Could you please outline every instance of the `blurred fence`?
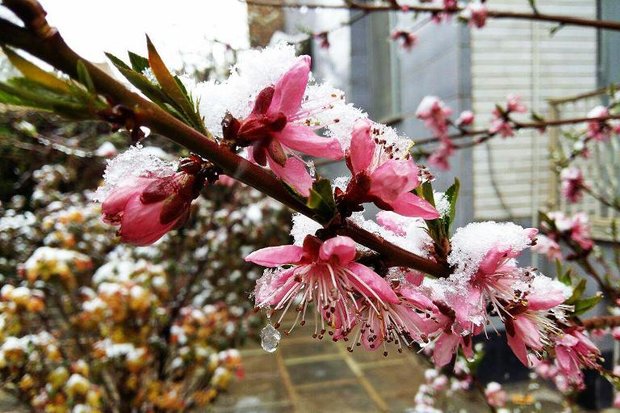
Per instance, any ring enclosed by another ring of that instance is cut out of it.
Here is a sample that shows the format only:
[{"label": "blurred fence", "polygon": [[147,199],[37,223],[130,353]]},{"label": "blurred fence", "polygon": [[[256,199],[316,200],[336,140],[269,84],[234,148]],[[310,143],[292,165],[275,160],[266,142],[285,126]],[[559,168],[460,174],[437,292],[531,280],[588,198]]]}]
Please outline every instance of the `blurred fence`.
[{"label": "blurred fence", "polygon": [[[599,142],[591,146],[591,156],[586,159],[579,157],[572,164],[582,170],[587,184],[594,192],[609,200],[620,199],[620,139],[613,137],[607,142]],[[548,202],[552,210],[559,210],[565,213],[570,214],[581,211],[586,212],[589,216],[592,227],[592,235],[595,240],[608,241],[619,241],[620,215],[614,208],[605,205],[586,193],[581,201],[573,204],[569,203],[560,193],[560,182],[559,169],[553,176]],[[603,88],[598,90],[578,95],[560,98],[548,99],[551,120],[558,120],[573,117],[582,117],[597,105],[604,104],[609,88]],[[554,158],[561,154],[569,154],[573,148],[574,142],[563,135],[576,126],[570,125],[550,128],[549,133],[550,154]]]}]

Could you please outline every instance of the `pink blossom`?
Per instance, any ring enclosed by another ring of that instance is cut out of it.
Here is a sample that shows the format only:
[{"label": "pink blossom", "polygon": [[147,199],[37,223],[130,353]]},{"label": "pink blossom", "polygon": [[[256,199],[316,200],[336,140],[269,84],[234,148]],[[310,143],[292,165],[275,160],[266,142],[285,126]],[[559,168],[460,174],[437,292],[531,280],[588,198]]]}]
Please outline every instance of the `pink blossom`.
[{"label": "pink blossom", "polygon": [[[504,319],[507,334],[508,344],[514,353],[524,365],[528,366],[528,349],[540,355],[545,346],[551,345],[550,336],[562,333],[551,316],[557,317],[561,305],[567,298],[566,288],[560,283],[543,276],[536,276],[531,284],[530,290],[525,294],[522,300],[513,303],[507,309],[510,315]],[[552,308],[556,313],[551,313]]]},{"label": "pink blossom", "polygon": [[391,40],[395,41],[399,41],[401,47],[407,51],[411,51],[417,42],[417,38],[412,32],[405,30],[394,30],[390,36]]},{"label": "pink blossom", "polygon": [[458,334],[450,330],[443,332],[436,341],[433,352],[433,361],[437,367],[442,367],[447,365],[458,351],[460,347],[467,358],[473,358],[473,343],[471,334],[464,335]]},{"label": "pink blossom", "polygon": [[442,137],[446,135],[448,128],[448,117],[452,114],[452,110],[444,104],[445,103],[435,96],[427,96],[423,98],[416,111],[416,117],[425,121],[425,126],[429,128],[437,136]]},{"label": "pink blossom", "polygon": [[578,384],[583,382],[583,374],[580,368],[587,368],[596,369],[600,368],[599,362],[602,358],[599,350],[590,340],[586,335],[577,329],[572,329],[572,331],[568,331],[555,342],[556,365],[563,375]]},{"label": "pink blossom", "polygon": [[475,117],[474,113],[471,111],[467,110],[462,112],[461,113],[456,121],[456,124],[460,126],[468,126],[474,123]]},{"label": "pink blossom", "polygon": [[[399,304],[399,299],[385,280],[369,268],[354,261],[356,253],[355,243],[351,238],[339,236],[323,241],[310,235],[305,238],[303,246],[289,245],[265,248],[254,252],[247,256],[245,260],[267,267],[278,267],[291,264],[291,268],[280,268],[268,273],[257,282],[255,297],[257,307],[271,306],[275,310],[283,310],[282,316],[276,325],[277,328],[288,309],[298,298],[301,302],[295,307],[299,314],[295,323],[301,318],[302,326],[305,322],[305,315],[309,304],[313,303],[322,317],[322,329],[318,335],[322,336],[325,331],[325,322],[346,336],[356,323],[354,309],[365,302],[384,308],[391,304]],[[354,294],[360,299],[354,299]]]},{"label": "pink blossom", "polygon": [[608,108],[604,106],[600,105],[592,109],[587,115],[588,118],[603,118],[605,119],[589,121],[587,124],[587,136],[598,141],[604,141],[609,140],[612,129],[608,123],[606,118],[608,118],[610,114]]},{"label": "pink blossom", "polygon": [[503,138],[512,137],[515,135],[514,130],[510,122],[503,118],[499,118],[492,121],[489,130],[489,134],[495,134],[499,133]]},{"label": "pink blossom", "polygon": [[359,330],[348,350],[353,351],[353,346],[361,342],[367,350],[374,350],[382,346],[384,347],[384,355],[388,355],[384,344],[389,343],[395,344],[401,353],[403,345],[410,346],[415,342],[424,341],[428,335],[437,330],[434,322],[419,313],[424,310],[417,306],[417,296],[409,290],[405,291],[397,290],[400,301],[398,303],[390,302],[381,303],[375,299],[368,300],[364,303],[358,304],[358,310]]},{"label": "pink blossom", "polygon": [[582,212],[573,215],[571,222],[570,235],[571,239],[577,243],[582,249],[587,250],[591,250],[594,245],[591,235],[589,219],[586,213]]},{"label": "pink blossom", "polygon": [[523,113],[527,112],[527,107],[523,104],[521,102],[521,97],[518,95],[513,94],[509,94],[507,97],[507,104],[506,109],[508,113],[512,112]]},{"label": "pink blossom", "polygon": [[488,10],[485,4],[477,1],[470,1],[461,15],[468,21],[470,26],[473,26],[477,28],[481,28],[485,26],[488,15]]},{"label": "pink blossom", "polygon": [[305,124],[296,122],[305,117],[305,112],[302,112],[301,107],[309,77],[310,67],[310,56],[300,56],[295,63],[278,81],[274,86],[267,87],[260,92],[256,99],[252,113],[235,126],[237,143],[242,146],[250,146],[249,158],[260,165],[268,165],[276,175],[288,183],[302,195],[308,196],[312,180],[303,161],[295,155],[288,157],[294,151],[309,155],[330,159],[341,159],[344,155],[337,138],[326,138],[316,135],[313,129]]},{"label": "pink blossom", "polygon": [[585,251],[591,250],[594,245],[590,232],[589,218],[586,213],[582,212],[576,213],[571,217],[568,217],[563,213],[559,211],[548,212],[548,217],[553,220],[556,230],[560,233],[566,234]]},{"label": "pink blossom", "polygon": [[432,154],[429,156],[427,160],[429,164],[440,170],[448,170],[450,167],[449,161],[449,157],[453,155],[455,150],[453,145],[451,141],[446,139],[442,141]]},{"label": "pink blossom", "polygon": [[324,49],[329,49],[331,45],[329,39],[329,33],[326,31],[318,33],[314,35],[314,37],[319,43],[320,47]]},{"label": "pink blossom", "polygon": [[356,123],[352,136],[351,146],[346,156],[347,164],[353,176],[344,193],[338,189],[336,196],[342,201],[357,205],[366,202],[372,202],[384,210],[391,210],[401,215],[431,219],[437,219],[439,215],[435,208],[426,201],[410,192],[420,184],[417,167],[406,153],[401,159],[389,148],[384,147],[379,141],[372,138],[372,123],[367,120],[361,120]]},{"label": "pink blossom", "polygon": [[103,220],[107,223],[120,226],[118,233],[122,241],[136,245],[148,245],[154,243],[169,231],[182,224],[187,217],[192,200],[196,197],[204,181],[199,179],[193,174],[183,171],[171,175],[162,177],[155,176],[135,177],[129,178],[110,191],[102,205]]},{"label": "pink blossom", "polygon": [[445,10],[448,11],[453,11],[457,9],[458,7],[458,1],[456,0],[443,0],[443,5]]},{"label": "pink blossom", "polygon": [[612,329],[612,337],[616,340],[620,340],[620,327],[616,327]]},{"label": "pink blossom", "polygon": [[585,183],[582,171],[576,167],[572,167],[568,168],[564,168],[561,172],[560,176],[561,180],[561,190],[564,197],[566,197],[569,202],[574,203],[579,202],[583,197],[583,190]]},{"label": "pink blossom", "polygon": [[432,317],[436,325],[436,332],[440,332],[434,344],[433,355],[433,360],[436,366],[441,367],[449,363],[460,347],[466,358],[473,358],[473,337],[482,331],[482,326],[477,326],[472,323],[469,318],[473,305],[463,298],[465,294],[448,294],[445,300],[437,300],[432,303],[436,308]]},{"label": "pink blossom", "polygon": [[501,384],[495,382],[491,382],[487,384],[484,392],[487,402],[490,406],[497,407],[501,407],[505,406],[507,399],[507,395],[505,390],[503,390]]},{"label": "pink blossom", "polygon": [[552,261],[557,259],[558,260],[562,260],[562,255],[561,251],[560,246],[557,242],[550,238],[542,234],[537,237],[536,244],[530,249],[537,253],[546,255],[548,259]]},{"label": "pink blossom", "polygon": [[[505,306],[521,299],[530,280],[526,271],[518,267],[514,259],[520,255],[521,250],[494,247],[488,251],[480,263],[477,271],[469,281],[468,302],[476,308],[484,309],[488,300],[499,317],[503,319],[508,315]],[[525,229],[529,237],[534,239],[537,232]]]}]

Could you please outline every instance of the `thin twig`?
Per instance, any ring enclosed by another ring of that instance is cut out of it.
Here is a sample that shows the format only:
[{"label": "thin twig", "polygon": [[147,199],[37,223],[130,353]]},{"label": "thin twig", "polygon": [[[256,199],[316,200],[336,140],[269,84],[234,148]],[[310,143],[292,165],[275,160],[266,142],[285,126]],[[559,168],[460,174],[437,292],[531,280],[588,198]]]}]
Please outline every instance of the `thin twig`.
[{"label": "thin twig", "polygon": [[[443,13],[457,13],[463,10],[463,7],[458,7],[448,10],[441,6],[431,6],[413,5],[404,7],[398,6],[392,2],[382,3],[368,3],[350,0],[345,3],[339,4],[331,4],[304,2],[288,2],[280,0],[241,0],[249,5],[258,6],[288,8],[299,8],[303,7],[311,9],[340,9],[361,10],[369,12],[387,12],[391,11],[410,12],[416,13],[425,12],[434,14]],[[531,13],[508,11],[488,10],[488,18],[506,19],[529,20],[551,22],[569,26],[591,27],[595,28],[613,30],[620,30],[620,22],[585,18],[570,16],[539,13]]]}]

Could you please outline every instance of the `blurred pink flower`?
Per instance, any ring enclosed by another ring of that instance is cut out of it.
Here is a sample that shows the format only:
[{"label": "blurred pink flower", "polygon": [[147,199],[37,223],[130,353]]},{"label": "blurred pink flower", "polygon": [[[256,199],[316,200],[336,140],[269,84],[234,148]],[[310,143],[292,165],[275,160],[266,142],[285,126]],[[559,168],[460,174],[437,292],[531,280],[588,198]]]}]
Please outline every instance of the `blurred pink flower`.
[{"label": "blurred pink flower", "polygon": [[417,38],[412,32],[405,30],[393,30],[390,36],[391,40],[399,42],[401,47],[407,51],[411,51],[417,42]]},{"label": "blurred pink flower", "polygon": [[474,123],[475,117],[474,113],[471,111],[467,110],[462,112],[461,113],[456,121],[456,124],[460,126],[468,126]]},{"label": "blurred pink flower", "polygon": [[449,157],[453,155],[455,150],[453,145],[450,140],[446,139],[445,138],[435,150],[428,158],[427,161],[430,165],[440,170],[448,170],[450,167],[449,161]]},{"label": "blurred pink flower", "polygon": [[[609,139],[612,131],[612,129],[608,123],[607,119],[600,120],[589,121],[587,125],[587,136],[598,141],[605,141]],[[604,106],[600,105],[593,108],[587,115],[588,118],[607,118],[610,114],[608,108]]]},{"label": "blurred pink flower", "polygon": [[521,102],[521,98],[519,95],[513,94],[509,94],[507,97],[507,107],[506,105],[507,112],[512,112],[523,113],[527,112],[527,107],[523,104]]},{"label": "blurred pink flower", "polygon": [[494,382],[489,382],[486,387],[484,391],[485,396],[489,405],[496,408],[505,406],[507,399],[507,394],[505,390],[503,390],[501,384]]},{"label": "blurred pink flower", "polygon": [[552,261],[557,259],[560,260],[562,259],[562,255],[560,247],[558,243],[552,239],[542,234],[537,236],[536,244],[530,249],[537,253],[546,255],[548,259]]},{"label": "blurred pink flower", "polygon": [[564,197],[566,197],[569,202],[574,203],[579,202],[583,197],[583,190],[585,183],[582,171],[576,167],[572,167],[568,168],[564,168],[561,172],[560,176],[561,180],[561,190]]},{"label": "blurred pink flower", "polygon": [[576,329],[572,329],[572,331],[568,331],[555,342],[556,365],[559,369],[566,377],[574,379],[576,383],[583,382],[583,375],[581,368],[586,368],[597,369],[600,367],[599,362],[601,359],[600,351],[584,333]]},{"label": "blurred pink flower", "polygon": [[477,28],[481,28],[485,26],[488,15],[488,11],[485,4],[477,1],[472,1],[467,4],[465,11],[465,15],[468,17],[469,25]]},{"label": "blurred pink flower", "polygon": [[448,117],[452,114],[452,110],[442,101],[437,96],[426,96],[420,103],[416,111],[416,117],[425,121],[425,126],[430,129],[437,136],[442,137],[446,135],[448,128]]},{"label": "blurred pink flower", "polygon": [[489,129],[489,133],[494,134],[498,133],[504,138],[511,137],[515,135],[514,130],[510,122],[502,118],[499,118],[492,121]]}]

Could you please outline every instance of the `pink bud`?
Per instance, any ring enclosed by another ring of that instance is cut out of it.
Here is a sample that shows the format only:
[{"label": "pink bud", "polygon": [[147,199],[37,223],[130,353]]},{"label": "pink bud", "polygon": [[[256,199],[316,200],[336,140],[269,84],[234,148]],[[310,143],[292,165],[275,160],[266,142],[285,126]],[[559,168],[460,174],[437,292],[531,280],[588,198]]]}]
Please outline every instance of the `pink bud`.
[{"label": "pink bud", "polygon": [[461,113],[456,121],[457,125],[462,126],[467,126],[471,125],[474,121],[475,117],[472,111],[466,110]]},{"label": "pink bud", "polygon": [[133,177],[120,184],[109,193],[102,205],[103,221],[113,225],[120,225],[119,234],[122,241],[136,245],[150,245],[159,239],[166,233],[182,223],[187,216],[191,202],[195,195],[196,176],[182,171],[169,176],[161,177]]}]

